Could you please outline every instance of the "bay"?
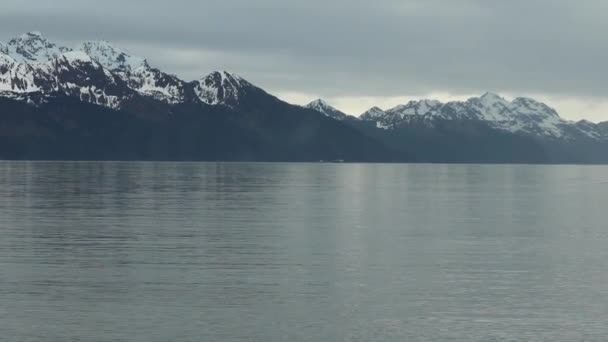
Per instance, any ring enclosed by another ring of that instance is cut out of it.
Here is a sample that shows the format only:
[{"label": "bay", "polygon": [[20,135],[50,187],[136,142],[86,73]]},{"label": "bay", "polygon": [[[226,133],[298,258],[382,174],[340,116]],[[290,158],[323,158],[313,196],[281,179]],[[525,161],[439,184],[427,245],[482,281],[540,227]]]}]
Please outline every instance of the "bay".
[{"label": "bay", "polygon": [[476,341],[603,341],[608,334],[608,168],[603,166],[330,164],[82,162],[6,162],[0,162],[0,341]]}]

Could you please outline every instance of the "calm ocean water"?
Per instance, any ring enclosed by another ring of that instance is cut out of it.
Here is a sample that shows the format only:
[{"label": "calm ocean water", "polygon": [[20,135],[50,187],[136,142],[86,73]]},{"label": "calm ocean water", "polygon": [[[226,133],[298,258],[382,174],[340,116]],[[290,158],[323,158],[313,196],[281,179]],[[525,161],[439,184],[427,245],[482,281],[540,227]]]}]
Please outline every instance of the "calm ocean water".
[{"label": "calm ocean water", "polygon": [[363,341],[605,341],[608,337],[608,167],[585,166],[381,165],[327,164],[0,162],[0,341]]}]

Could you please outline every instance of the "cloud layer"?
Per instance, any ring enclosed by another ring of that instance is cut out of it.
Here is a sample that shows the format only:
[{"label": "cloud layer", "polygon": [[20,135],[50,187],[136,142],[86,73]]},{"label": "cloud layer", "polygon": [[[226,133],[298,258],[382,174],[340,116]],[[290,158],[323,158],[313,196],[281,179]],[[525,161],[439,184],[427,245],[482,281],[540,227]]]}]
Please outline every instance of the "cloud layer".
[{"label": "cloud layer", "polygon": [[90,1],[60,0],[4,0],[0,17],[0,39],[4,40],[26,31],[39,30],[51,38],[71,42],[94,39],[107,39],[147,57],[151,63],[187,79],[195,79],[215,69],[226,69],[239,73],[260,85],[293,100],[300,101],[318,96],[338,101],[344,109],[357,113],[374,100],[387,104],[411,97],[439,94],[441,99],[479,94],[489,90],[505,94],[536,96],[551,100],[566,117],[608,121],[608,71],[605,64],[608,59],[607,23],[608,2],[603,0],[514,0],[506,1],[460,0],[449,1],[437,0],[309,0],[305,1],[255,0]]}]

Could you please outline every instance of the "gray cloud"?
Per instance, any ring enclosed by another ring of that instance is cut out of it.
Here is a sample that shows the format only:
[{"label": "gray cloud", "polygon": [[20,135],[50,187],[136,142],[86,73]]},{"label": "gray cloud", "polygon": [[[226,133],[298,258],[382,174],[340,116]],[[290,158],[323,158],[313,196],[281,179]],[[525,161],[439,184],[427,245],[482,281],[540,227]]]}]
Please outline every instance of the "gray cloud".
[{"label": "gray cloud", "polygon": [[606,0],[521,0],[499,1],[469,0],[318,0],[296,1],[274,0],[201,0],[144,1],[4,0],[0,17],[0,39],[5,40],[24,31],[39,30],[51,38],[72,42],[93,39],[107,39],[146,57],[154,64],[187,79],[195,79],[214,69],[228,69],[244,75],[256,83],[277,91],[316,94],[331,97],[382,96],[386,97],[434,93],[469,94],[490,90],[512,94],[541,94],[554,97],[583,97],[605,102],[608,92],[606,61],[608,57],[608,42],[605,38],[608,24],[604,19],[608,4]]}]

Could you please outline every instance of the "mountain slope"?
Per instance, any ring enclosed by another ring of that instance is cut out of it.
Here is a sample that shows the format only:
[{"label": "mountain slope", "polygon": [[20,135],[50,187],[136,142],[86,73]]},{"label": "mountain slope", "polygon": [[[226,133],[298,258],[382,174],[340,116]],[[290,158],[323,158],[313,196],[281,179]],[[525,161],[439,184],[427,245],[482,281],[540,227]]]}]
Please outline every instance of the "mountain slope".
[{"label": "mountain slope", "polygon": [[0,106],[3,110],[0,125],[0,159],[142,160],[304,161],[315,162],[321,160],[371,161],[389,160],[394,157],[393,153],[373,139],[342,123],[303,111],[295,106],[278,107],[276,111],[240,112],[224,107],[193,104],[163,105],[167,115],[151,117],[123,110],[113,110],[107,107],[89,104],[69,96],[50,97],[42,104],[33,106],[18,100],[0,97]]},{"label": "mountain slope", "polygon": [[602,122],[597,125],[597,126],[602,133],[606,136],[608,136],[608,121],[604,122]]}]

